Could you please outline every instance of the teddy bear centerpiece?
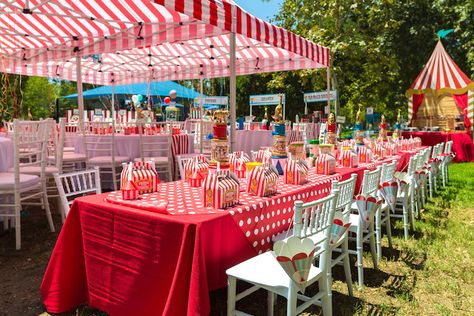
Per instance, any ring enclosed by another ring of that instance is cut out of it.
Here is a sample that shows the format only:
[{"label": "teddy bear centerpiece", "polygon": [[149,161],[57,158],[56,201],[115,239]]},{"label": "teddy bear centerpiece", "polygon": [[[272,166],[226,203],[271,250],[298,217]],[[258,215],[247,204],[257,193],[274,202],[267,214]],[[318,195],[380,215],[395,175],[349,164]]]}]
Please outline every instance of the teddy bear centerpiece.
[{"label": "teddy bear centerpiece", "polygon": [[381,119],[380,126],[379,124],[380,129],[379,134],[379,141],[386,142],[387,140],[387,126],[385,118],[385,117],[382,113]]},{"label": "teddy bear centerpiece", "polygon": [[209,164],[211,169],[216,168],[218,163],[221,169],[225,169],[229,167],[229,160],[228,156],[229,152],[229,144],[227,136],[227,125],[228,111],[220,110],[214,112],[214,122],[212,138],[211,145],[211,159]]},{"label": "teddy bear centerpiece", "polygon": [[275,113],[273,117],[274,121],[274,128],[272,133],[273,137],[272,152],[272,163],[280,175],[283,175],[287,159],[286,143],[285,126],[285,122],[283,121],[282,108],[282,101],[283,95],[280,95],[280,100],[279,104],[275,109]]},{"label": "teddy bear centerpiece", "polygon": [[363,146],[364,144],[364,135],[363,124],[361,118],[361,113],[360,106],[359,104],[359,108],[356,114],[356,123],[354,127],[354,137],[356,146]]}]

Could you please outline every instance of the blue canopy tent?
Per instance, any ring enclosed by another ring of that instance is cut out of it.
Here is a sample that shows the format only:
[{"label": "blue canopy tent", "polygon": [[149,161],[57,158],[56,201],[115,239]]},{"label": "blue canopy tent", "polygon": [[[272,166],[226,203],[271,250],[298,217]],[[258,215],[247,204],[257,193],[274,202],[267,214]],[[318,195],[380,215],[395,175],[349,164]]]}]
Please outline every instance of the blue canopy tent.
[{"label": "blue canopy tent", "polygon": [[[198,92],[192,89],[183,86],[173,81],[167,81],[163,82],[150,82],[150,96],[168,96],[171,89],[177,91],[178,98],[187,99],[193,99],[200,96]],[[131,95],[140,94],[146,97],[148,94],[148,83],[141,83],[125,85],[116,85],[114,88],[114,95]],[[112,86],[103,86],[85,91],[84,90],[83,97],[89,99],[112,95]],[[77,99],[77,94],[72,94],[64,97],[64,98],[73,99]]]}]

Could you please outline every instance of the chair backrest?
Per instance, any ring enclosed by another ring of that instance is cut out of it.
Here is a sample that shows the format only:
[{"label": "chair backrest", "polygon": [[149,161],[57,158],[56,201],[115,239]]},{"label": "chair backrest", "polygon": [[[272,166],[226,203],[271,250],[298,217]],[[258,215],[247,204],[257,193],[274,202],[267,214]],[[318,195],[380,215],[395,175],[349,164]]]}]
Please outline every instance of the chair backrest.
[{"label": "chair backrest", "polygon": [[417,158],[416,163],[415,171],[421,171],[423,168],[425,164],[424,163],[424,150],[419,153]]},{"label": "chair backrest", "polygon": [[326,237],[317,240],[321,240],[315,244],[316,248],[315,256],[322,255],[319,266],[322,270],[326,268],[327,260],[326,255],[329,248],[329,240],[331,228],[333,221],[336,208],[336,204],[339,192],[337,190],[333,190],[330,195],[312,202],[304,203],[301,201],[295,201],[294,208],[293,236],[300,238],[304,238],[309,236],[321,234]]},{"label": "chair backrest", "polygon": [[139,143],[140,157],[144,162],[147,158],[162,157],[166,157],[171,158],[171,134],[153,135],[144,135],[141,128],[139,128]]},{"label": "chair backrest", "polygon": [[384,163],[382,166],[381,174],[380,179],[380,184],[387,182],[392,181],[396,170],[397,162],[396,160],[392,160],[392,162],[388,164]]},{"label": "chair backrest", "polygon": [[63,152],[65,136],[65,128],[66,122],[65,118],[60,118],[58,124],[52,119],[48,119],[50,123],[48,130],[49,137],[47,149],[49,158],[48,161],[49,164],[53,164],[58,170],[62,170],[63,160]]},{"label": "chair backrest", "polygon": [[423,153],[423,159],[422,157],[424,164],[428,164],[429,162],[432,150],[433,150],[431,146],[427,148],[426,148],[424,152]]},{"label": "chair backrest", "polygon": [[7,135],[12,134],[13,134],[14,130],[13,122],[3,121],[3,124],[6,129],[6,133]]},{"label": "chair backrest", "polygon": [[99,167],[93,169],[61,174],[54,174],[55,181],[57,186],[64,214],[67,215],[71,204],[76,197],[93,194],[101,194],[101,189]]},{"label": "chair backrest", "polygon": [[411,177],[413,177],[415,173],[418,159],[418,154],[415,155],[410,157],[409,163],[407,171],[407,174]]},{"label": "chair backrest", "polygon": [[444,153],[447,154],[448,154],[452,153],[452,149],[453,141],[451,140],[447,142],[446,143]]},{"label": "chair backrest", "polygon": [[87,163],[90,158],[97,157],[110,157],[113,164],[115,164],[115,124],[108,122],[84,122],[82,131],[83,135],[83,139],[84,151],[86,157]]},{"label": "chair backrest", "polygon": [[40,176],[44,178],[44,172],[47,160],[48,131],[50,124],[50,120],[32,121],[22,121],[15,119],[13,123],[14,129],[13,135],[14,141],[14,167],[15,179],[19,184],[19,174],[21,173],[21,169],[27,167],[40,167]]},{"label": "chair backrest", "polygon": [[177,156],[176,156],[178,164],[180,174],[180,178],[181,180],[185,180],[185,166],[188,161],[196,158],[188,156],[184,157],[183,157],[179,155]]},{"label": "chair backrest", "polygon": [[364,172],[364,176],[361,187],[361,191],[362,195],[369,196],[375,196],[377,193],[379,187],[379,183],[381,174],[381,167],[376,167],[378,168],[372,171],[365,170]]},{"label": "chair backrest", "polygon": [[351,207],[354,197],[355,190],[357,178],[357,174],[353,173],[350,178],[346,180],[341,182],[335,181],[332,182],[332,190],[338,190],[339,192],[335,207],[337,211],[341,211],[345,220],[348,219],[350,213]]}]

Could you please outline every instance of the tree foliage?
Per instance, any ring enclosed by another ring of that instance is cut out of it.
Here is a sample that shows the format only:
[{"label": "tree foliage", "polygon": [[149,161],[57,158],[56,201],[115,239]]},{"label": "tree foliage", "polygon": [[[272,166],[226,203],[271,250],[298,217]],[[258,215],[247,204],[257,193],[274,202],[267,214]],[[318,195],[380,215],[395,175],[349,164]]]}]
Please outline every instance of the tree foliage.
[{"label": "tree foliage", "polygon": [[[457,30],[442,42],[460,67],[472,76],[474,68],[474,0],[469,0],[462,3],[454,0],[439,1],[425,0],[412,1],[382,0],[285,0],[279,13],[275,18],[275,22],[296,33],[331,49],[333,85],[339,92],[341,109],[342,114],[352,117],[358,105],[374,107],[377,112],[383,112],[393,121],[397,107],[406,113],[406,100],[405,93],[431,54],[437,39],[436,32],[443,28],[453,28]],[[302,97],[298,90],[323,90],[326,84],[320,70],[311,71],[285,72],[274,74],[267,84],[270,88],[276,82],[290,90],[290,99],[299,99],[291,114],[302,111]]]}]

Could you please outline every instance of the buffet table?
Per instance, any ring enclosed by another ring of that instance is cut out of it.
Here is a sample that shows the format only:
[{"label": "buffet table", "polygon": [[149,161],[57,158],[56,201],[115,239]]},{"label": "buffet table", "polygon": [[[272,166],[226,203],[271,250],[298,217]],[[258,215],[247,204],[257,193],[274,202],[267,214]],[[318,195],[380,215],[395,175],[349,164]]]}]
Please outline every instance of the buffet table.
[{"label": "buffet table", "polygon": [[[206,315],[210,313],[209,291],[226,286],[226,269],[272,247],[271,237],[291,227],[294,200],[311,201],[329,194],[332,180],[347,180],[354,171],[361,176],[365,170],[401,157],[396,156],[379,162],[362,165],[358,168],[339,169],[337,174],[328,176],[316,175],[311,169],[306,185],[284,185],[280,177],[277,195],[263,198],[251,196],[244,192],[245,180],[242,181],[239,206],[223,210],[202,207],[201,188],[191,188],[187,183],[180,181],[163,184],[159,193],[147,196],[132,207],[114,204],[104,200],[118,193],[109,193],[75,199],[54,249],[41,286],[41,295],[49,313],[64,312],[84,303],[113,315]],[[148,210],[155,200],[167,200],[169,216]]]},{"label": "buffet table", "polygon": [[455,162],[474,162],[474,145],[473,141],[471,137],[468,133],[462,132],[402,132],[402,136],[405,138],[416,137],[420,137],[422,141],[422,146],[433,146],[441,142],[453,141],[453,150],[456,155],[454,159]]}]

